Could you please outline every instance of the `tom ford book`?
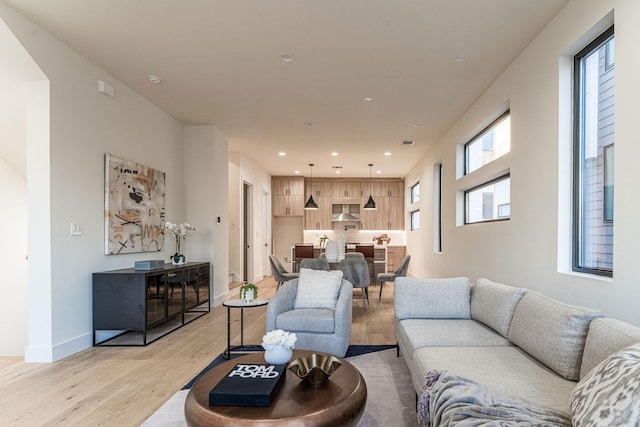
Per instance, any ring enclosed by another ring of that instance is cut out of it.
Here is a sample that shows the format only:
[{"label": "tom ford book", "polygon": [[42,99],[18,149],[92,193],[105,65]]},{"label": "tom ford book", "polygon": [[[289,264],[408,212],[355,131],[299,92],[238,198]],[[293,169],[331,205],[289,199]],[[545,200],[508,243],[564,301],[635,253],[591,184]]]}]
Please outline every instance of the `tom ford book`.
[{"label": "tom ford book", "polygon": [[209,406],[216,406],[223,405],[228,406],[269,406],[272,400],[282,383],[286,374],[286,365],[252,364],[237,364],[231,370],[209,393]]}]

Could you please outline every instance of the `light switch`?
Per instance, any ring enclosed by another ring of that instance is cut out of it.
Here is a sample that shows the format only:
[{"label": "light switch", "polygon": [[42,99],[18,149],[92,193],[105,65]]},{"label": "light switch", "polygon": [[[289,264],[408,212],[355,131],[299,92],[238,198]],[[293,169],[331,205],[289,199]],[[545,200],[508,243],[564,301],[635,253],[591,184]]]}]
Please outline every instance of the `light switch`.
[{"label": "light switch", "polygon": [[81,236],[83,233],[83,227],[82,223],[75,222],[71,222],[71,236]]}]

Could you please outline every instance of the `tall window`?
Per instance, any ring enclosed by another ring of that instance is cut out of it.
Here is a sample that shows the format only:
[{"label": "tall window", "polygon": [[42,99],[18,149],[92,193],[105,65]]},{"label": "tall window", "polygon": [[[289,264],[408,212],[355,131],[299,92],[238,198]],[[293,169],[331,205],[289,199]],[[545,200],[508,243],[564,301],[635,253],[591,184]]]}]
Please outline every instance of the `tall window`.
[{"label": "tall window", "polygon": [[614,134],[614,84],[615,68],[614,29],[611,27],[576,55],[574,59],[574,170],[573,191],[574,195],[573,270],[608,276],[613,275],[613,227],[614,201],[613,186],[614,158],[613,154]]},{"label": "tall window", "polygon": [[464,148],[465,154],[465,175],[470,173],[506,154],[510,151],[510,114],[508,111],[500,117],[466,144]]}]

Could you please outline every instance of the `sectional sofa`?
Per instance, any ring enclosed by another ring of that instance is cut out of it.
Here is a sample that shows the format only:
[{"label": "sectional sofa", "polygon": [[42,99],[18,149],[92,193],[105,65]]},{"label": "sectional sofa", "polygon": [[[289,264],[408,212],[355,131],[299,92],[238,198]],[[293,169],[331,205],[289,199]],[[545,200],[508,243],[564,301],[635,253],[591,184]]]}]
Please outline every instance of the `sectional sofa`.
[{"label": "sectional sofa", "polygon": [[[594,408],[590,392],[605,384],[610,390],[601,392],[596,403],[603,405],[602,393],[609,392],[615,394],[621,387],[629,389],[628,404],[622,415],[640,420],[640,389],[637,383],[640,376],[640,355],[640,346],[627,348],[640,342],[640,328],[618,320],[604,317],[598,310],[564,304],[533,291],[480,279],[472,286],[467,278],[432,279],[398,278],[394,285],[395,330],[399,353],[405,360],[410,370],[414,389],[420,398],[419,417],[425,426],[459,422],[470,415],[491,420],[514,416],[508,412],[515,407],[526,413],[522,421],[553,425],[602,425],[616,425],[612,422],[579,423],[588,411],[593,419],[621,410],[617,408]],[[632,375],[612,384],[597,378],[611,377],[612,359],[621,355],[624,363],[630,363]],[[463,386],[457,389],[449,388],[445,384]],[[609,400],[615,404],[619,399],[614,396]],[[630,385],[620,381],[637,382]]]}]

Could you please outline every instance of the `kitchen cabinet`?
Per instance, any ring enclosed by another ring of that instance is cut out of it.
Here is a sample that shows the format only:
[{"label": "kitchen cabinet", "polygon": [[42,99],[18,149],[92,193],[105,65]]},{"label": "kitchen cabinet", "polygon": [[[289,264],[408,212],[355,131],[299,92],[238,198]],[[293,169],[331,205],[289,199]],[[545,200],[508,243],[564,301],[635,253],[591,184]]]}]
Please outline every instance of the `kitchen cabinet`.
[{"label": "kitchen cabinet", "polygon": [[[191,262],[177,266],[167,263],[161,268],[152,270],[136,270],[132,268],[93,273],[92,277],[93,323],[93,345],[146,345],[198,318],[210,311],[210,262]],[[102,331],[123,331],[118,336],[99,341],[98,334]]]},{"label": "kitchen cabinet", "polygon": [[320,196],[316,197],[314,194],[314,199],[318,205],[318,210],[304,210],[304,230],[332,230],[332,201],[331,197]]},{"label": "kitchen cabinet", "polygon": [[364,186],[365,182],[361,179],[355,180],[348,180],[338,179],[333,181],[332,196],[338,198],[359,198],[363,196],[364,192]]},{"label": "kitchen cabinet", "polygon": [[403,258],[406,256],[406,246],[395,246],[397,245],[392,246],[388,245],[387,248],[387,272],[391,272],[395,271],[398,267]]},{"label": "kitchen cabinet", "polygon": [[[377,196],[373,195],[377,208],[376,210],[361,210],[361,229],[366,230],[404,230],[404,198],[400,197],[393,197]],[[367,201],[368,196],[361,199],[362,206]]]},{"label": "kitchen cabinet", "polygon": [[274,216],[302,216],[304,211],[304,177],[272,177],[272,210]]}]

